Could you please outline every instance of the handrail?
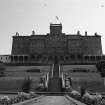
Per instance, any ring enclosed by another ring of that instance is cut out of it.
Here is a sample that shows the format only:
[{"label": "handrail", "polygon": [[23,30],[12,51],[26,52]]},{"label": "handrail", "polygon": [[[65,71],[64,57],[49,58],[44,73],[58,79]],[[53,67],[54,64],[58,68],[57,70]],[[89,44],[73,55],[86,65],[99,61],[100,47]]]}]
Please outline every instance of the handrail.
[{"label": "handrail", "polygon": [[51,76],[53,77],[53,76],[54,64],[52,66],[52,72],[51,70],[52,74]]},{"label": "handrail", "polygon": [[47,89],[48,87],[49,77],[49,73],[46,74],[45,86]]},{"label": "handrail", "polygon": [[61,68],[59,64],[59,66],[59,78],[60,76],[60,70]]},{"label": "handrail", "polygon": [[62,65],[59,65],[59,78],[62,78]]},{"label": "handrail", "polygon": [[65,83],[63,71],[62,73],[62,88],[65,88]]}]

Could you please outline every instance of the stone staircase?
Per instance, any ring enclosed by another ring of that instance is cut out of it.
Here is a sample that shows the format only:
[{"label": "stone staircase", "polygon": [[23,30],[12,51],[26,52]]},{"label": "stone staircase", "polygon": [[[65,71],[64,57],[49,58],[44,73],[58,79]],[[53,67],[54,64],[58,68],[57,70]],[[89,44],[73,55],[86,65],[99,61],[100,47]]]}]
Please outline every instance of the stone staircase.
[{"label": "stone staircase", "polygon": [[53,65],[52,75],[51,73],[52,76],[49,77],[48,91],[49,92],[54,92],[52,93],[56,92],[54,93],[58,92],[61,92],[62,90],[62,80],[59,76],[59,65],[58,61],[55,61]]},{"label": "stone staircase", "polygon": [[59,64],[54,64],[53,74],[53,78],[59,78]]},{"label": "stone staircase", "polygon": [[62,89],[61,86],[62,83],[61,78],[50,78],[49,83],[48,92],[56,92],[54,93],[58,92],[61,92]]}]

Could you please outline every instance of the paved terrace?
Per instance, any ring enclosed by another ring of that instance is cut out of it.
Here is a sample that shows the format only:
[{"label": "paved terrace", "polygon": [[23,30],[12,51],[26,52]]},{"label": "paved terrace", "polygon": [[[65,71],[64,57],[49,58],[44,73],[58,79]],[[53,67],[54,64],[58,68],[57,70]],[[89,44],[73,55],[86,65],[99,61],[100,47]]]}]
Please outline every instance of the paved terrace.
[{"label": "paved terrace", "polygon": [[41,96],[40,98],[36,98],[26,101],[16,104],[13,105],[86,105],[68,96]]}]

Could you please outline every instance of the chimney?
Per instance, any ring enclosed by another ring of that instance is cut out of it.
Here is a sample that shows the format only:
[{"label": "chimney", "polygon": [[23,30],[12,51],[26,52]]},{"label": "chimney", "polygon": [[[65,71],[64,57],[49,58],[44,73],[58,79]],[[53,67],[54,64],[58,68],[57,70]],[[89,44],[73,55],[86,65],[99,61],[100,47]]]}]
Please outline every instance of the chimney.
[{"label": "chimney", "polygon": [[35,31],[33,29],[32,34],[33,35],[35,35]]},{"label": "chimney", "polygon": [[95,32],[94,35],[97,36],[97,32]]},{"label": "chimney", "polygon": [[80,31],[77,31],[77,35],[80,35]]}]

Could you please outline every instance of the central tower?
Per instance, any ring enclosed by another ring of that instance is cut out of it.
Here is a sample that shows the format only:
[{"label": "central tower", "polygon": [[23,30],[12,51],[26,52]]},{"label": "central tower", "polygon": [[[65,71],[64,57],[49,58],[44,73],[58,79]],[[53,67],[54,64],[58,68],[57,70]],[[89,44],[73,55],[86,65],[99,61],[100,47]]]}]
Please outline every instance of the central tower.
[{"label": "central tower", "polygon": [[56,35],[57,34],[58,35],[62,33],[62,24],[50,24],[50,34],[52,35]]}]

